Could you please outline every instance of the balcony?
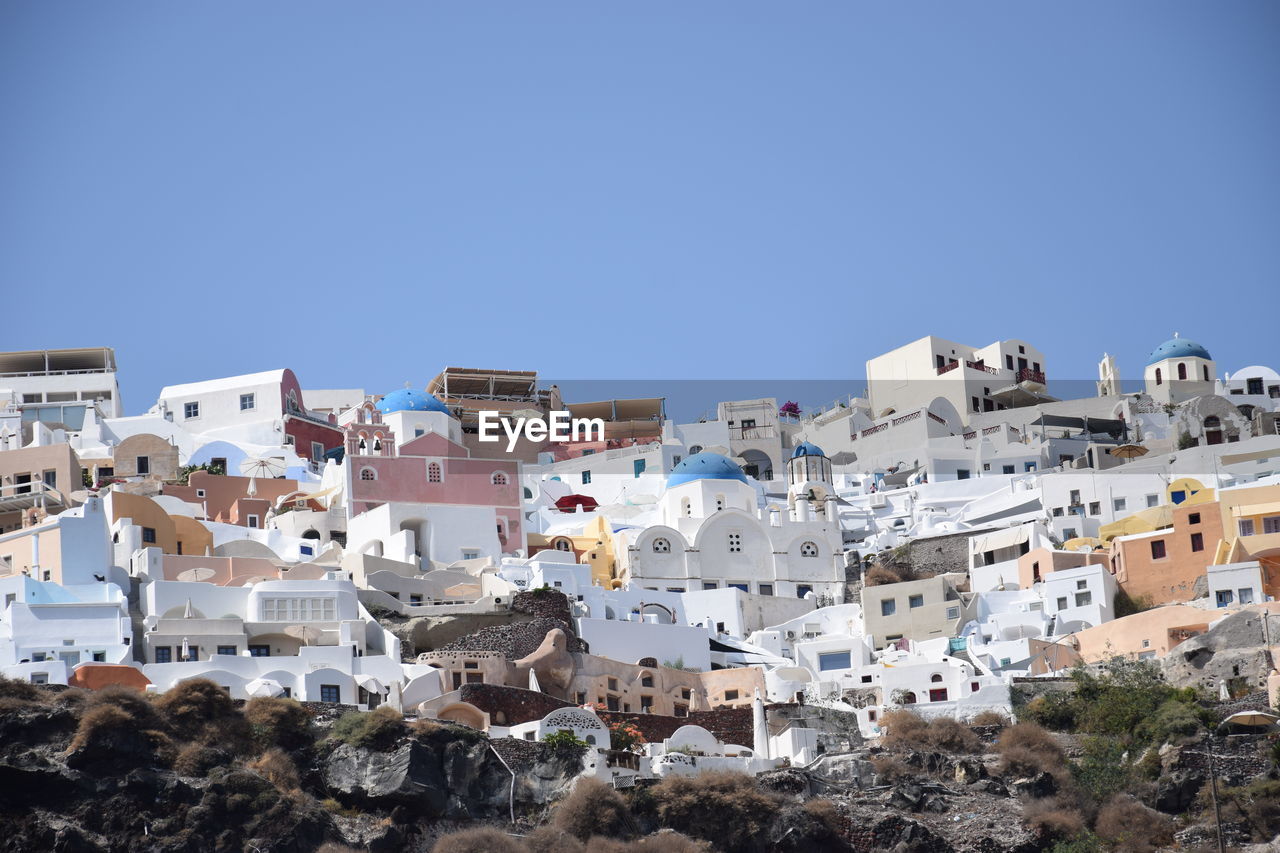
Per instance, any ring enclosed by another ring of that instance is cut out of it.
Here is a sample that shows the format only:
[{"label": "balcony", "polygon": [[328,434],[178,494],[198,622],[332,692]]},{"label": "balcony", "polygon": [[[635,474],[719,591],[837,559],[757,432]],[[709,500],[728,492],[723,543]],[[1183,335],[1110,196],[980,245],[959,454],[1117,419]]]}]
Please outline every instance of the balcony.
[{"label": "balcony", "polygon": [[1028,368],[1022,368],[1016,372],[1016,381],[1020,383],[1023,382],[1033,382],[1045,385],[1045,374],[1041,371],[1035,370]]}]

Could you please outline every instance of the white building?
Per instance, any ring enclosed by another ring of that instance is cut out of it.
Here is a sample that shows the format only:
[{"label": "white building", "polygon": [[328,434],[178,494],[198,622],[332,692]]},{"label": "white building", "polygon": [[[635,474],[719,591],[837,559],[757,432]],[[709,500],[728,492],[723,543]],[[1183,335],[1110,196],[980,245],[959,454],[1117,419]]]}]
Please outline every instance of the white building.
[{"label": "white building", "polygon": [[1144,381],[1146,393],[1159,403],[1179,403],[1195,397],[1214,393],[1217,376],[1215,363],[1207,350],[1193,341],[1181,338],[1176,335],[1152,351],[1144,370]]},{"label": "white building", "polygon": [[[36,410],[46,406],[53,408],[64,405],[96,406],[109,417],[123,416],[114,350],[107,347],[46,350],[0,353],[0,388],[16,391],[24,408]],[[60,420],[48,414],[39,420]]]},{"label": "white building", "polygon": [[0,595],[4,608],[0,613],[0,669],[6,676],[38,683],[66,683],[71,672],[78,664],[92,662],[114,664],[131,663],[131,624],[124,593],[118,586],[108,583],[64,587],[58,584],[42,582],[23,576],[12,576],[0,579]]}]

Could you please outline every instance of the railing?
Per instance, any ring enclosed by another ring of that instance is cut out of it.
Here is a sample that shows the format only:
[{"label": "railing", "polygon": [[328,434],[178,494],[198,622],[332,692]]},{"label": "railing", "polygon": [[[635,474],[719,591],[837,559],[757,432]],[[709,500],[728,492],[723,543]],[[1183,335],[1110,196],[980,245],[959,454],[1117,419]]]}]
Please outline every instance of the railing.
[{"label": "railing", "polygon": [[760,426],[756,427],[739,427],[739,440],[747,440],[770,439],[776,437],[776,430],[771,426]]},{"label": "railing", "polygon": [[887,422],[885,422],[874,426],[860,432],[862,437],[867,437],[888,429],[891,425]]},{"label": "railing", "polygon": [[889,422],[894,426],[896,426],[918,418],[921,416],[923,410],[918,410],[893,419]]},{"label": "railing", "polygon": [[26,371],[24,372],[10,372],[0,373],[0,377],[33,377],[86,374],[94,374],[115,373],[115,369],[101,368],[92,368],[90,369],[60,370]]},{"label": "railing", "polygon": [[975,362],[966,360],[965,365],[971,369],[985,372],[994,375],[998,375],[1000,370],[986,365],[980,361]]},{"label": "railing", "polygon": [[944,426],[947,426],[947,421],[941,417],[931,412],[926,412],[927,417]]},{"label": "railing", "polygon": [[1045,374],[1041,371],[1025,368],[1017,370],[1016,377],[1017,382],[1029,381],[1041,384],[1045,384]]},{"label": "railing", "polygon": [[942,375],[951,371],[959,367],[959,361],[953,361],[937,368],[937,375]]}]

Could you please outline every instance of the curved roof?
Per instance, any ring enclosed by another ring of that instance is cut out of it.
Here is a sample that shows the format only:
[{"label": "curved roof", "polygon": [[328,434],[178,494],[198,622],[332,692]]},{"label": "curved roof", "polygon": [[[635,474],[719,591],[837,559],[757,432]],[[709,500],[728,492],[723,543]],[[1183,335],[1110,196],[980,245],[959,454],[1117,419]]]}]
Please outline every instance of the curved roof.
[{"label": "curved roof", "polygon": [[746,475],[739,466],[727,457],[713,452],[701,452],[688,457],[675,466],[665,483],[668,488],[703,479],[736,480],[745,484],[749,482]]},{"label": "curved roof", "polygon": [[796,446],[791,455],[792,459],[805,456],[810,456],[825,457],[825,454],[820,447],[809,442],[803,442]]},{"label": "curved roof", "polygon": [[404,388],[389,393],[376,403],[376,407],[382,414],[401,411],[430,411],[441,412],[452,416],[451,412],[442,402],[432,395],[415,389]]},{"label": "curved roof", "polygon": [[1192,340],[1175,337],[1163,343],[1151,352],[1147,364],[1150,365],[1171,358],[1181,358],[1194,357],[1212,361],[1212,357],[1206,349]]}]

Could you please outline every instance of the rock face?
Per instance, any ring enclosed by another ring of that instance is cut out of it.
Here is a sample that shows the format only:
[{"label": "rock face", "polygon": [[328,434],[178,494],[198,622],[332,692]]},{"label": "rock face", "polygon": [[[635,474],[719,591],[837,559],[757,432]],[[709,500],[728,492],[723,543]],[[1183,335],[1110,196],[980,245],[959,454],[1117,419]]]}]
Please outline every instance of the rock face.
[{"label": "rock face", "polygon": [[1185,641],[1173,649],[1163,661],[1163,672],[1168,681],[1177,686],[1196,686],[1215,696],[1222,681],[1243,680],[1249,690],[1264,690],[1271,663],[1266,646],[1266,639],[1280,637],[1280,616],[1271,615],[1266,631],[1263,624],[1266,612],[1257,610],[1241,610],[1227,617],[1206,633]]}]

